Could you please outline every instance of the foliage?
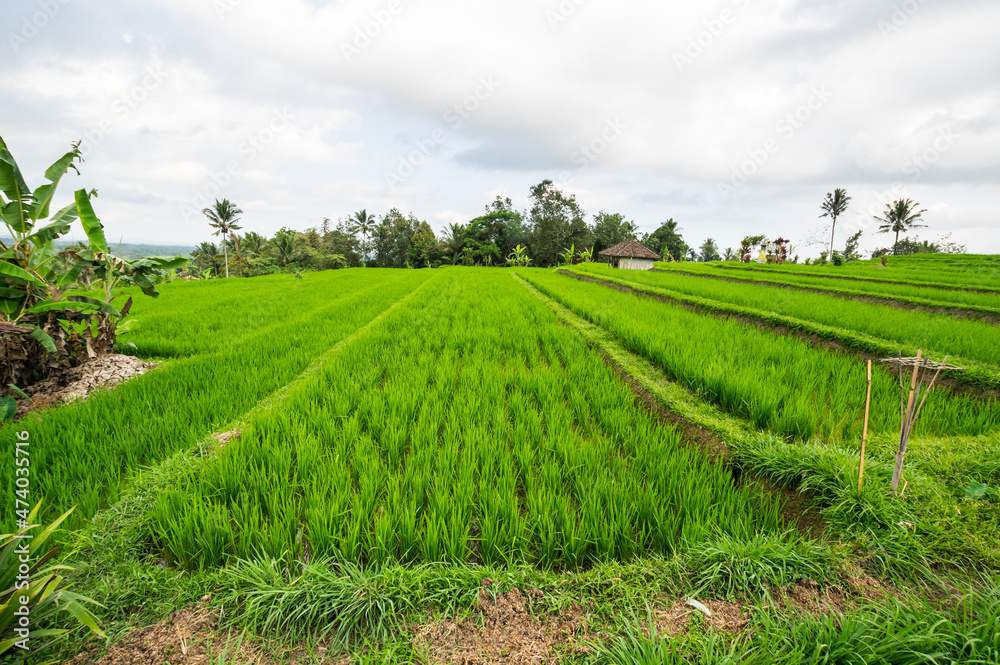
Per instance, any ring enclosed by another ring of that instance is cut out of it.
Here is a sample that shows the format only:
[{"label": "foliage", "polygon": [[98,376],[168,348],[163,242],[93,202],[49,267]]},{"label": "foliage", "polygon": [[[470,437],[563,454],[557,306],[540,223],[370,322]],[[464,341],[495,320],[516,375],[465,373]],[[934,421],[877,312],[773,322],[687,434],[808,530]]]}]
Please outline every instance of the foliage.
[{"label": "foliage", "polygon": [[[3,331],[3,383],[23,386],[45,376],[49,369],[108,351],[114,343],[117,325],[131,306],[130,298],[118,309],[112,304],[115,288],[120,285],[137,285],[145,294],[156,297],[157,293],[154,283],[156,272],[184,266],[185,259],[143,258],[127,261],[110,254],[102,225],[91,205],[97,191],[77,190],[73,202],[54,213],[50,210],[58,184],[69,169],[77,170],[76,162],[82,160],[78,143],[45,171],[46,183],[31,191],[5,142],[0,139],[0,203],[3,220],[12,239],[9,245],[0,242],[0,272],[4,279],[0,292],[0,320],[8,324]],[[77,218],[83,227],[88,241],[56,251],[55,240],[68,233]],[[93,277],[95,284],[85,286],[78,282]],[[95,286],[103,292],[97,296],[89,291]],[[46,217],[50,223],[41,226]]]},{"label": "foliage", "polygon": [[662,224],[650,234],[643,236],[641,244],[662,256],[670,256],[673,261],[684,261],[690,248],[683,240],[678,223],[671,218]]},{"label": "foliage", "polygon": [[531,208],[528,217],[528,236],[533,258],[538,266],[557,266],[562,251],[571,244],[583,246],[591,245],[592,232],[584,220],[584,213],[576,200],[575,195],[567,195],[549,180],[545,180],[532,187],[530,193]]},{"label": "foliage", "polygon": [[703,262],[707,262],[719,260],[721,258],[719,255],[715,240],[711,238],[707,238],[699,249],[699,259]]},{"label": "foliage", "polygon": [[847,195],[846,190],[842,188],[836,188],[833,193],[827,193],[826,197],[820,207],[824,211],[819,217],[830,217],[832,222],[831,229],[831,237],[828,251],[831,255],[834,251],[834,236],[837,219],[846,212],[851,197]]},{"label": "foliage", "polygon": [[370,246],[368,242],[369,237],[375,232],[377,221],[376,217],[367,213],[366,209],[362,209],[354,214],[350,221],[350,225],[349,229],[351,233],[362,235],[361,250],[363,260],[363,264],[367,266],[369,256]]},{"label": "foliage", "polygon": [[[29,532],[40,527],[36,522],[41,504],[37,503],[31,511],[23,510],[24,522],[28,525],[19,529],[16,533],[0,536],[0,602],[0,655],[16,650],[19,642],[30,647],[31,653],[37,653],[47,648],[44,641],[40,647],[37,641],[67,633],[68,629],[36,627],[52,625],[54,618],[64,613],[99,636],[105,637],[96,618],[87,605],[95,605],[94,601],[69,590],[60,572],[72,570],[64,565],[46,565],[57,553],[58,547],[43,549],[49,539],[72,512],[72,508],[32,537]],[[31,628],[21,628],[23,619],[29,621]]]},{"label": "foliage", "polygon": [[593,229],[594,244],[593,249],[595,253],[614,246],[626,240],[637,240],[637,225],[632,221],[627,221],[621,213],[609,213],[601,211],[594,216]]},{"label": "foliage", "polygon": [[[228,235],[242,228],[237,223],[243,211],[227,199],[216,200],[212,208],[205,208],[202,212],[209,220],[209,225],[216,230],[213,235],[223,235],[223,253],[226,270],[225,277],[229,278],[228,249],[226,241]],[[238,251],[238,246],[234,248]]]},{"label": "foliage", "polygon": [[860,259],[860,256],[857,251],[863,231],[859,229],[856,233],[849,237],[845,244],[845,248],[843,254],[842,254],[844,261],[852,261]]},{"label": "foliage", "polygon": [[887,205],[881,218],[876,215],[875,219],[881,223],[878,230],[879,233],[895,232],[894,254],[898,254],[899,233],[908,231],[912,228],[925,226],[915,222],[922,219],[922,215],[927,209],[917,210],[918,205],[909,199],[899,199]]}]

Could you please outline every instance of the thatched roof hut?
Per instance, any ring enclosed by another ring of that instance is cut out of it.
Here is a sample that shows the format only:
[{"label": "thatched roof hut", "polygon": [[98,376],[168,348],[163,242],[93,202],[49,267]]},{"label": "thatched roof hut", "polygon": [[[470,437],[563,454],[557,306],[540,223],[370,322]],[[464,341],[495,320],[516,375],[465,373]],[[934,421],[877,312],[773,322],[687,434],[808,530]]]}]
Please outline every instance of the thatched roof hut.
[{"label": "thatched roof hut", "polygon": [[627,240],[609,248],[601,251],[597,255],[607,257],[609,266],[625,269],[648,270],[654,268],[654,262],[660,258],[656,253],[634,240]]}]

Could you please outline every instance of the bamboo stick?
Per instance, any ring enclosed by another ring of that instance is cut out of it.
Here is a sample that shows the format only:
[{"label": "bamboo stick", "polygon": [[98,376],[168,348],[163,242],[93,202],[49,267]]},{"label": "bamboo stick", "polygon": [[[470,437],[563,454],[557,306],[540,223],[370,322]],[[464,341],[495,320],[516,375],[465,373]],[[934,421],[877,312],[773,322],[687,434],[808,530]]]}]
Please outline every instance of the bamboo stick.
[{"label": "bamboo stick", "polygon": [[867,381],[865,411],[859,468],[858,491],[860,494],[862,487],[863,475],[864,471],[865,455],[871,395],[872,373],[872,361],[869,359],[867,363]]},{"label": "bamboo stick", "polygon": [[[910,388],[901,429],[900,441],[891,486],[894,492],[898,486],[907,445],[908,424],[914,407],[914,394],[916,390],[918,375],[921,368],[922,350],[918,350],[916,361],[912,375]],[[900,369],[902,372],[902,364]]]}]

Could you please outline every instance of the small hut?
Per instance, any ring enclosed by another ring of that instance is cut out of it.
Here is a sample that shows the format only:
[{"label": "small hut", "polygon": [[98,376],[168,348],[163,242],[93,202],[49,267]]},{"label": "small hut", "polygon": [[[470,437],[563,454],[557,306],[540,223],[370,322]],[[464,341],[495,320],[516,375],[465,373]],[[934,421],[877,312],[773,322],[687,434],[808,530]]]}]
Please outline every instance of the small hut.
[{"label": "small hut", "polygon": [[614,246],[599,252],[599,256],[607,257],[609,267],[637,270],[648,270],[653,269],[655,261],[660,258],[657,254],[634,240],[627,240]]}]

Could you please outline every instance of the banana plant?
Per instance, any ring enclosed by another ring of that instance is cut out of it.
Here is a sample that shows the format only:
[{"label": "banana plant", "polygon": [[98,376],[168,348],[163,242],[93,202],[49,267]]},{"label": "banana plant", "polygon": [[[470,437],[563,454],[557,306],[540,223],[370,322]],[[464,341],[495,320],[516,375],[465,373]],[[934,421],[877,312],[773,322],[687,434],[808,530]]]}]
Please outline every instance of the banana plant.
[{"label": "banana plant", "polygon": [[520,244],[514,247],[511,253],[507,258],[509,264],[513,266],[522,266],[522,267],[530,265],[531,261],[530,257],[527,254],[527,247]]},{"label": "banana plant", "polygon": [[575,244],[571,244],[571,247],[564,250],[562,254],[560,255],[563,261],[566,266],[571,266],[573,263],[576,255],[575,248]]},{"label": "banana plant", "polygon": [[[0,215],[12,239],[8,245],[0,241],[0,332],[31,337],[36,344],[26,342],[7,356],[22,361],[5,364],[0,381],[24,385],[31,379],[83,352],[90,356],[107,349],[114,340],[115,327],[132,306],[130,297],[119,310],[113,304],[115,288],[135,284],[147,295],[158,296],[152,279],[157,271],[186,266],[186,259],[179,257],[171,259],[143,258],[128,262],[109,253],[103,225],[94,211],[92,200],[97,194],[96,190],[76,190],[73,202],[52,214],[51,207],[57,187],[70,169],[79,174],[77,163],[83,161],[78,141],[44,172],[46,183],[32,190],[27,184],[5,141],[0,136]],[[57,251],[54,241],[68,233],[78,219],[88,239],[86,244]],[[77,283],[84,274],[94,274],[102,296],[96,297]]]},{"label": "banana plant", "polygon": [[590,262],[593,257],[593,246],[592,248],[583,250],[580,251],[579,256],[581,262]]},{"label": "banana plant", "polygon": [[33,652],[39,650],[38,641],[67,633],[69,629],[47,627],[39,629],[19,629],[19,617],[27,610],[32,625],[51,624],[56,615],[67,614],[99,636],[106,636],[88,605],[103,607],[91,599],[71,591],[60,572],[72,570],[64,565],[46,565],[58,552],[58,547],[45,548],[45,543],[72,511],[73,507],[52,523],[33,535],[29,533],[40,526],[35,524],[41,503],[39,502],[23,520],[26,525],[16,533],[0,535],[0,656],[15,650],[19,643],[30,643]]}]

